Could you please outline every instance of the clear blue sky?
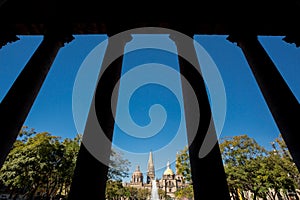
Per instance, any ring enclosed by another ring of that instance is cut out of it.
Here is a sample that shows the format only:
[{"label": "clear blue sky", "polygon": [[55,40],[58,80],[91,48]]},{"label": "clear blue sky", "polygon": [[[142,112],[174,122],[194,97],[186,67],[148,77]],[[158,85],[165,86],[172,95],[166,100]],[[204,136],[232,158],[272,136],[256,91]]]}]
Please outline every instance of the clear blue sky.
[{"label": "clear blue sky", "polygon": [[[270,149],[270,142],[278,136],[279,132],[265,103],[241,50],[234,44],[226,40],[226,36],[195,36],[195,40],[208,52],[218,68],[225,86],[227,101],[227,110],[224,127],[220,137],[245,134],[255,138],[262,145]],[[72,93],[76,75],[84,60],[96,46],[107,38],[105,35],[94,35],[80,36],[76,35],[74,40],[61,49],[35,102],[25,124],[39,132],[46,131],[64,137],[74,137],[78,132],[83,133],[83,126],[75,127],[72,111]],[[163,120],[163,129],[156,135],[147,139],[135,138],[125,133],[120,127],[115,127],[114,145],[136,154],[124,154],[131,162],[133,171],[138,163],[142,170],[146,170],[148,151],[153,149],[156,168],[161,168],[157,173],[159,178],[168,160],[174,161],[176,151],[181,150],[186,143],[184,128],[180,129],[180,133],[175,145],[163,151],[159,150],[170,142],[170,138],[174,138],[181,122],[185,120],[180,107],[182,99],[176,97],[168,88],[155,84],[148,84],[138,89],[132,96],[129,103],[130,114],[135,122],[141,127],[149,124],[151,120],[148,114],[150,107],[154,104],[161,104],[165,110],[160,106],[152,107],[151,113],[160,120],[154,122],[159,124]],[[29,58],[42,40],[42,36],[20,36],[21,40],[3,47],[0,51],[0,99],[2,100]],[[285,43],[281,37],[259,37],[260,41],[271,57],[299,101],[300,95],[300,51],[294,45]],[[123,74],[137,66],[149,63],[157,63],[168,66],[175,70],[179,70],[176,55],[165,51],[146,49],[131,52],[125,55],[124,61]],[[176,48],[170,39],[162,37],[152,38],[151,42],[156,41],[161,44],[168,45],[170,49]],[[120,99],[116,120],[121,122],[125,119],[120,112],[125,99]],[[126,46],[127,51],[135,42],[139,42],[145,38],[137,36]],[[178,77],[172,76],[172,86],[180,88],[180,81]],[[91,96],[86,96],[85,107],[80,113],[86,114],[89,104],[88,100]],[[137,77],[136,81],[151,77],[151,72]],[[120,90],[121,96],[125,95],[127,86],[121,84]],[[88,80],[95,78],[95,76],[87,79],[88,85],[91,91],[93,90],[93,81]],[[96,68],[100,66],[102,58],[99,54],[99,59],[95,64]],[[143,132],[147,137],[148,132]]]}]

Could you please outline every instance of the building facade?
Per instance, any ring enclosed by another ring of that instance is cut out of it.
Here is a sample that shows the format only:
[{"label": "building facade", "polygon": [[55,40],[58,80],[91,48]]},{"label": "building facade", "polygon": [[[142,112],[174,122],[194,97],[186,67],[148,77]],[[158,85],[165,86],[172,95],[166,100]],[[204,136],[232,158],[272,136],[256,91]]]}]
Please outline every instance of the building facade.
[{"label": "building facade", "polygon": [[130,183],[125,183],[125,185],[131,187],[147,189],[151,191],[152,187],[152,181],[156,181],[157,188],[162,190],[164,191],[166,195],[170,196],[171,198],[175,198],[175,192],[179,189],[183,187],[185,187],[185,183],[184,178],[181,174],[179,174],[177,168],[174,174],[173,170],[172,170],[170,166],[170,164],[168,160],[167,165],[162,177],[158,180],[155,176],[155,169],[153,159],[153,155],[151,151],[149,154],[149,158],[147,168],[146,180],[144,183],[144,176],[142,172],[141,173],[140,168],[141,167],[137,166],[131,177],[131,179]]}]

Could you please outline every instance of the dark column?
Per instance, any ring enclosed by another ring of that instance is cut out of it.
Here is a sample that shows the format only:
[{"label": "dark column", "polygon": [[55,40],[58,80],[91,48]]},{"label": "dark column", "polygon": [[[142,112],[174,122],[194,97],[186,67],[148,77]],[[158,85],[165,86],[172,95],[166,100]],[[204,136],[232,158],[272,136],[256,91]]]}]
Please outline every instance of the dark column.
[{"label": "dark column", "polygon": [[[113,136],[114,126],[114,119],[113,115],[116,111],[116,107],[112,106],[111,107],[112,97],[114,102],[117,102],[117,98],[111,96],[115,87],[117,94],[118,92],[119,84],[118,82],[121,76],[124,48],[126,44],[131,38],[128,34],[128,38],[109,38],[108,44],[102,65],[95,94],[94,95],[90,109],[83,137],[83,142],[81,145],[77,160],[75,171],[73,177],[71,188],[68,198],[70,200],[80,200],[84,199],[103,200],[105,199],[105,193],[108,169],[108,163],[111,151],[111,141]],[[96,134],[100,134],[98,126],[94,123],[98,123],[105,134],[107,141],[102,140],[98,140]],[[112,55],[122,55],[113,61]],[[101,154],[102,160],[97,159],[97,154]],[[95,153],[94,149],[97,149]]]},{"label": "dark column", "polygon": [[[205,85],[200,69],[192,37],[189,39],[180,38],[182,37],[171,36],[177,46],[178,54],[181,55],[185,55],[189,60],[193,60],[196,65],[195,67],[188,61],[182,57],[178,56],[181,75],[185,77],[188,81],[196,95],[200,110],[200,118],[199,122],[195,122],[194,112],[195,109],[192,104],[192,99],[191,95],[183,81],[182,82],[182,88],[186,123],[186,127],[189,145],[189,153],[191,166],[192,178],[195,200],[204,199],[210,199],[229,200],[230,198],[225,174],[216,134],[212,119],[212,115]],[[200,159],[199,153],[207,134],[210,134],[210,142],[212,146],[212,150],[207,155]],[[189,125],[198,123],[198,129],[196,130]],[[195,139],[193,137],[193,132],[196,131]]]},{"label": "dark column", "polygon": [[244,54],[261,91],[275,121],[298,169],[300,172],[300,143],[299,136],[300,110],[299,103],[286,83],[277,68],[260,43],[255,35],[245,35],[239,36],[235,35],[228,38],[231,42],[237,42],[237,44],[242,50]]},{"label": "dark column", "polygon": [[66,42],[70,42],[73,38],[70,34],[69,38],[64,35],[55,35],[50,33],[45,35],[43,40],[22,71],[15,81],[10,89],[0,104],[0,119],[1,123],[0,130],[0,166],[1,168],[15,141],[22,126],[47,75],[54,60],[59,50],[64,44]]}]

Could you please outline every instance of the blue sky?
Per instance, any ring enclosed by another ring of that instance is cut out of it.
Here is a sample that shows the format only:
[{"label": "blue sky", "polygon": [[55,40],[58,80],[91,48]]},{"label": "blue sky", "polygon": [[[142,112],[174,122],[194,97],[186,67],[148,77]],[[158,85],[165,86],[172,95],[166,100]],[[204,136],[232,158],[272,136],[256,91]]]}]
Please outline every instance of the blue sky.
[{"label": "blue sky", "polygon": [[[220,137],[245,134],[255,138],[262,145],[270,149],[270,142],[278,136],[279,132],[265,103],[241,50],[234,44],[226,40],[226,36],[203,36],[195,36],[195,40],[206,50],[218,68],[225,87],[227,102],[227,111],[224,126]],[[175,132],[181,127],[178,123],[182,122],[184,127],[184,116],[180,107],[182,99],[177,97],[166,87],[154,83],[145,85],[137,90],[133,94],[128,107],[133,120],[141,127],[146,126],[153,120],[153,124],[163,122],[163,129],[156,136],[143,139],[138,139],[124,133],[120,127],[116,127],[114,141],[116,146],[125,149],[125,155],[132,163],[132,171],[138,163],[142,170],[146,170],[148,151],[153,149],[156,168],[161,168],[157,173],[159,178],[168,160],[173,161],[177,150],[181,150],[186,143],[184,128],[181,129],[178,140],[169,140],[176,136]],[[39,132],[46,131],[64,137],[74,137],[77,132],[83,132],[83,126],[75,126],[72,111],[72,97],[74,83],[78,72],[83,62],[94,48],[107,38],[105,35],[94,35],[80,36],[76,35],[74,40],[61,49],[31,110],[25,124]],[[0,99],[2,100],[29,58],[42,40],[42,36],[20,36],[21,40],[3,47],[0,51]],[[259,39],[299,101],[300,95],[300,81],[298,77],[300,73],[300,51],[294,45],[285,43],[281,37],[259,37]],[[178,65],[176,55],[166,51],[147,49],[134,51],[125,55],[124,60],[123,74],[137,66],[149,63],[157,63],[168,66],[173,70],[178,70]],[[175,49],[174,43],[165,36],[161,36],[150,40],[166,45],[171,49]],[[129,51],[131,46],[146,39],[137,35],[125,48]],[[125,119],[120,113],[124,102],[121,97],[118,105],[117,120],[121,121]],[[79,111],[84,115],[89,105],[88,99],[92,97],[91,93],[85,97],[85,108]],[[180,88],[179,76],[174,75],[172,81],[172,86]],[[87,87],[92,91],[94,82],[90,81],[93,77],[87,77]],[[121,81],[120,92],[126,94],[126,84]],[[150,77],[151,73],[146,73],[138,77],[138,81]],[[159,150],[171,142],[177,143],[169,149]],[[95,64],[95,69],[100,66],[102,58],[99,54],[99,59]],[[126,151],[137,153],[127,155]],[[150,107],[152,116],[148,116]],[[154,121],[157,116],[160,120]],[[143,153],[142,157],[136,156]],[[96,80],[97,76],[93,75]]]}]

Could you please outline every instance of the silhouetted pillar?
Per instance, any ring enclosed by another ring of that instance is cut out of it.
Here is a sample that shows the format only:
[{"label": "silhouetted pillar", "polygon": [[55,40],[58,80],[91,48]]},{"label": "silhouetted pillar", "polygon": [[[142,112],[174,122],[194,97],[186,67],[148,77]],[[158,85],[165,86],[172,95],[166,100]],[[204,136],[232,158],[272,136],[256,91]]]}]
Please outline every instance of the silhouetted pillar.
[{"label": "silhouetted pillar", "polygon": [[[116,111],[116,105],[119,86],[119,80],[121,76],[121,72],[122,66],[124,49],[127,42],[132,38],[129,34],[127,38],[117,38],[113,37],[108,39],[108,44],[102,64],[98,80],[98,84],[91,105],[87,120],[82,142],[78,156],[75,171],[73,177],[71,188],[68,198],[70,200],[80,200],[84,199],[103,200],[105,199],[105,193],[108,169],[108,164],[111,152],[111,144],[114,128],[114,115]],[[93,134],[99,134],[99,128],[100,126],[107,137],[102,140]],[[113,98],[112,96],[113,90],[115,90],[116,94]],[[96,154],[101,154],[101,161]],[[121,55],[115,59],[113,55]],[[113,99],[115,105],[111,105]]]},{"label": "silhouetted pillar", "polygon": [[[187,135],[188,136],[189,150],[192,178],[195,200],[206,199],[212,199],[229,200],[230,198],[226,178],[216,134],[213,122],[210,124],[212,119],[212,115],[205,85],[201,72],[194,46],[193,39],[175,38],[177,37],[171,35],[170,38],[174,40],[177,47],[180,71],[180,74],[187,79],[195,94],[200,108],[200,119],[198,123],[198,129],[194,130],[195,127],[190,126],[196,120],[193,114],[195,111],[191,94],[188,91],[187,85],[182,81],[182,88],[185,114]],[[205,138],[207,134],[210,134],[210,140],[212,147],[211,151],[204,157],[200,158],[199,153]],[[188,62],[184,57],[179,56],[184,54],[189,60]],[[193,139],[193,131],[197,131],[195,136]],[[193,61],[196,66],[193,66],[189,61]]]},{"label": "silhouetted pillar", "polygon": [[255,35],[247,36],[240,36],[236,35],[234,36],[229,36],[228,40],[232,42],[237,42],[237,44],[242,50],[245,56],[255,78],[267,104],[278,127],[286,144],[299,171],[300,171],[300,142],[299,138],[300,132],[299,126],[300,122],[300,110],[299,103],[286,83],[277,68],[260,43]]},{"label": "silhouetted pillar", "polygon": [[73,38],[71,35],[67,37],[64,35],[55,35],[50,33],[45,35],[43,40],[26,65],[0,104],[0,120],[1,124],[0,129],[0,166],[1,168],[14,143],[23,124],[45,79],[56,56],[60,48],[63,47],[65,42],[70,42]]}]

